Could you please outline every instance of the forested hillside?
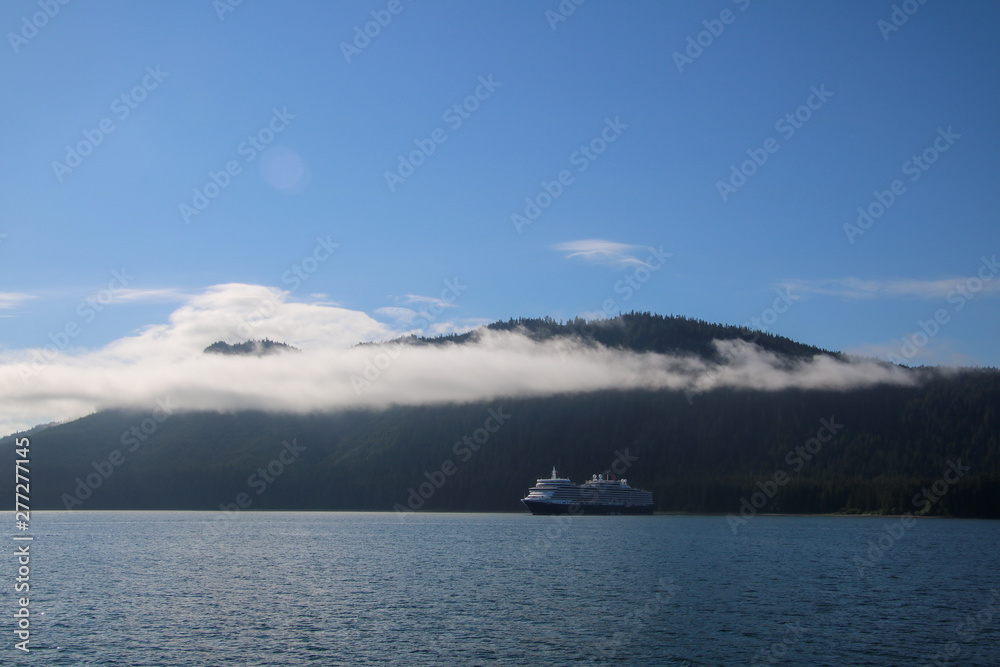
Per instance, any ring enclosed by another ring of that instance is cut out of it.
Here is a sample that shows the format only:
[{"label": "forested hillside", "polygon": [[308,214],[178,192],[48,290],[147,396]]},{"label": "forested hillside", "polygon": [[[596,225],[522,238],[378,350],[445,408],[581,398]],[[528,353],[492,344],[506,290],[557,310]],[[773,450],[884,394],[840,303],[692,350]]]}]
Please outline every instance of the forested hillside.
[{"label": "forested hillside", "polygon": [[[854,391],[761,391],[722,389],[691,395],[678,391],[608,391],[462,404],[345,411],[325,414],[105,412],[30,432],[32,509],[216,509],[246,495],[248,509],[391,510],[396,506],[430,510],[521,511],[519,500],[536,477],[547,476],[553,466],[576,482],[614,467],[635,486],[653,491],[658,511],[738,512],[744,499],[761,490],[773,491],[760,511],[809,513],[842,512],[911,513],[1000,517],[1000,372],[991,369],[954,371],[914,368],[915,386],[878,386]],[[546,337],[577,326],[575,334],[627,349],[711,353],[710,341],[720,336],[719,326],[678,318],[627,316],[619,323],[562,325],[546,320],[497,323],[494,328],[522,327]],[[759,336],[758,345],[783,348],[790,356],[826,353],[785,339]],[[13,475],[4,475],[0,482],[5,508],[12,508]],[[463,342],[463,335],[415,343]],[[722,333],[743,336],[746,330],[725,326]],[[13,451],[13,437],[3,438],[4,451]],[[946,491],[920,497],[924,488]]]},{"label": "forested hillside", "polygon": [[[918,388],[885,387],[853,392],[787,392],[715,391],[688,398],[680,392],[609,392],[453,406],[409,407],[303,416],[245,412],[231,414],[199,413],[169,415],[147,436],[141,429],[149,414],[105,412],[31,435],[33,508],[62,508],[61,494],[75,495],[74,488],[118,450],[125,459],[78,508],[213,508],[248,491],[256,509],[391,509],[397,502],[406,506],[410,488],[418,489],[451,461],[455,469],[420,509],[461,510],[519,510],[518,500],[537,476],[547,476],[553,465],[576,481],[611,468],[619,453],[627,450],[630,466],[624,474],[633,485],[653,490],[659,510],[702,512],[735,512],[741,501],[781,470],[790,477],[765,509],[776,512],[914,512],[913,495],[943,475],[950,461],[959,461],[970,471],[927,511],[955,515],[1000,516],[1000,448],[996,406],[1000,405],[1000,377],[996,372],[970,371],[957,376],[932,380]],[[247,479],[281,454],[283,440],[304,449],[261,494]],[[825,421],[841,427],[818,449],[807,441],[816,436]],[[487,426],[498,428],[475,449]],[[491,409],[505,418],[487,423]]]},{"label": "forested hillside", "polygon": [[[572,337],[592,341],[603,346],[642,352],[673,353],[692,353],[711,359],[717,354],[712,341],[738,339],[753,343],[768,351],[792,357],[807,357],[823,353],[837,358],[841,355],[783,337],[741,326],[715,324],[700,320],[678,316],[665,316],[643,312],[630,312],[613,318],[595,321],[576,318],[563,323],[550,318],[521,318],[489,324],[484,328],[494,331],[519,331],[536,340],[544,340],[557,337]],[[464,343],[477,335],[476,331],[428,338],[412,337],[400,340],[416,344]]]}]

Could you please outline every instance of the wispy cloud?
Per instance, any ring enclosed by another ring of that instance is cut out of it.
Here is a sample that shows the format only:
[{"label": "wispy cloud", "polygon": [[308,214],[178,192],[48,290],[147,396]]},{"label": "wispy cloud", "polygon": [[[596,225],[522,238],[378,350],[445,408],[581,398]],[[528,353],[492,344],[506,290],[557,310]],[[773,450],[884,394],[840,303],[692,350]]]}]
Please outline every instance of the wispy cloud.
[{"label": "wispy cloud", "polygon": [[451,301],[446,300],[442,298],[411,294],[407,294],[402,297],[397,299],[398,303],[409,304],[418,304],[427,308],[434,306],[443,308],[448,307],[457,307],[457,305]]},{"label": "wispy cloud", "polygon": [[821,295],[835,296],[848,299],[867,299],[909,297],[921,299],[942,299],[963,289],[975,291],[985,294],[1000,292],[1000,280],[982,280],[974,276],[968,277],[956,277],[933,280],[900,279],[886,280],[865,280],[853,277],[823,280],[785,280],[779,286],[803,294],[811,293]]},{"label": "wispy cloud", "polygon": [[401,325],[406,325],[414,321],[418,315],[418,312],[412,309],[395,306],[380,307],[374,311],[377,314],[390,319]]},{"label": "wispy cloud", "polygon": [[425,333],[431,336],[465,333],[489,324],[492,321],[484,318],[461,318],[438,322],[431,323],[428,329]]},{"label": "wispy cloud", "polygon": [[489,323],[490,320],[479,318],[466,318],[439,320],[434,316],[426,311],[417,311],[412,309],[396,306],[388,306],[376,309],[374,313],[392,321],[395,326],[407,330],[401,333],[414,333],[432,336],[466,332]]},{"label": "wispy cloud", "polygon": [[445,309],[458,307],[455,300],[465,288],[457,279],[453,282],[446,280],[446,288],[439,297],[426,296],[417,294],[407,294],[401,297],[393,297],[397,305],[378,308],[374,312],[378,315],[393,321],[395,327],[403,328],[407,334],[435,335],[467,331],[479,325],[481,321],[477,319],[443,319],[442,315]]},{"label": "wispy cloud", "polygon": [[147,302],[184,302],[193,295],[179,290],[168,288],[142,289],[119,288],[114,291],[114,300],[121,302],[128,302],[132,303]]},{"label": "wispy cloud", "polygon": [[[170,288],[137,289],[124,287],[116,287],[109,290],[115,303],[144,303],[148,302],[177,303],[184,302],[193,297],[192,293]],[[68,289],[42,291],[37,294],[19,293],[10,292],[6,293],[0,292],[0,309],[15,308],[25,301],[38,298],[56,298],[79,293],[81,289],[77,288],[72,290]]]},{"label": "wispy cloud", "polygon": [[[395,322],[397,326],[409,326],[415,324],[421,325],[419,330],[423,330],[433,323],[437,321],[444,309],[458,307],[454,300],[456,295],[448,294],[449,298],[427,296],[416,294],[407,294],[400,297],[392,297],[397,305],[377,308],[374,312]],[[415,306],[410,308],[405,306]]]},{"label": "wispy cloud", "polygon": [[[0,403],[6,408],[0,419],[0,434],[47,421],[75,418],[96,410],[115,408],[149,409],[158,398],[167,398],[179,410],[259,410],[298,412],[488,400],[499,396],[524,397],[610,389],[671,389],[698,392],[729,386],[772,391],[787,388],[844,390],[881,383],[909,384],[913,377],[903,370],[869,360],[842,360],[825,356],[790,362],[743,340],[716,342],[720,362],[693,356],[628,352],[563,338],[540,342],[518,333],[482,330],[473,343],[397,348],[391,368],[360,395],[351,380],[370,363],[373,348],[354,346],[358,341],[385,340],[405,332],[377,321],[365,313],[326,305],[289,301],[287,294],[263,286],[232,284],[216,286],[189,298],[164,323],[152,325],[97,350],[67,351],[45,357],[42,349],[0,351]],[[253,322],[253,337],[289,342],[304,351],[300,354],[254,358],[206,355],[201,351],[214,340],[236,341],[234,323]]]},{"label": "wispy cloud", "polygon": [[25,301],[35,298],[32,294],[12,292],[0,292],[0,310],[15,308]]},{"label": "wispy cloud", "polygon": [[556,244],[551,247],[555,250],[567,253],[567,259],[579,258],[583,260],[616,267],[632,265],[648,265],[646,260],[640,259],[638,253],[648,253],[649,249],[645,246],[626,244],[600,239],[584,239]]}]

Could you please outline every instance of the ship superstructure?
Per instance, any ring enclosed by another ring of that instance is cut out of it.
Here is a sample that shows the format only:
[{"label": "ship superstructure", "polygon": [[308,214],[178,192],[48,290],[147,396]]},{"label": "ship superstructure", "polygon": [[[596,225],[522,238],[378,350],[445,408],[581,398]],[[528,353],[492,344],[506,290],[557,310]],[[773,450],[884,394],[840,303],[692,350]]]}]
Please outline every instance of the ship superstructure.
[{"label": "ship superstructure", "polygon": [[606,479],[604,475],[596,475],[582,484],[574,484],[567,478],[560,478],[554,466],[551,478],[539,478],[522,501],[532,514],[652,514],[654,505],[651,492],[631,488],[625,479]]}]

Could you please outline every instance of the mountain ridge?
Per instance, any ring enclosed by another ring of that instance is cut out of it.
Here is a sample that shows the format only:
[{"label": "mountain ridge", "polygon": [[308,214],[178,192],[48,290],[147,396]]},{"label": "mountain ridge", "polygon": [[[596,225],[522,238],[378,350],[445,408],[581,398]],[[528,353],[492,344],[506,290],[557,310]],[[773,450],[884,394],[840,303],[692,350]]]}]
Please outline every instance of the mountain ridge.
[{"label": "mountain ridge", "polygon": [[[609,468],[619,451],[638,458],[626,475],[634,486],[653,491],[658,511],[735,512],[762,487],[776,490],[759,511],[795,513],[917,513],[958,516],[1000,516],[1000,373],[994,369],[905,369],[915,380],[910,386],[880,385],[851,390],[718,388],[696,393],[665,389],[621,389],[564,393],[532,398],[504,397],[460,403],[359,408],[303,413],[253,411],[148,413],[115,409],[31,431],[33,509],[220,509],[245,496],[252,509],[386,510],[390,509],[516,511],[527,487],[554,466],[577,481]],[[611,321],[558,323],[549,318],[509,320],[492,324],[493,332],[520,331],[541,341],[565,335],[624,350],[714,355],[720,335],[747,340],[789,360],[844,355],[750,330],[680,318],[631,313]],[[970,471],[933,503],[922,505],[914,500],[958,461]],[[463,344],[474,340],[475,332],[403,341],[417,345]],[[819,439],[824,422],[843,426],[824,442]],[[508,415],[494,432],[487,429],[491,415]],[[0,478],[0,492],[13,496],[10,480]],[[786,484],[772,484],[779,472],[787,476]]]},{"label": "mountain ridge", "polygon": [[795,341],[789,338],[744,326],[717,324],[698,319],[674,315],[661,315],[645,311],[633,311],[610,318],[588,320],[580,317],[562,322],[549,317],[537,318],[511,318],[505,321],[500,320],[466,332],[427,337],[408,336],[387,341],[389,343],[406,343],[422,345],[460,344],[470,342],[481,330],[507,332],[521,332],[537,342],[559,337],[573,337],[595,342],[611,348],[641,352],[672,353],[685,352],[699,354],[708,358],[717,358],[717,354],[711,343],[716,340],[744,340],[768,351],[795,357],[813,356],[821,353],[836,358],[843,358],[844,354]]}]

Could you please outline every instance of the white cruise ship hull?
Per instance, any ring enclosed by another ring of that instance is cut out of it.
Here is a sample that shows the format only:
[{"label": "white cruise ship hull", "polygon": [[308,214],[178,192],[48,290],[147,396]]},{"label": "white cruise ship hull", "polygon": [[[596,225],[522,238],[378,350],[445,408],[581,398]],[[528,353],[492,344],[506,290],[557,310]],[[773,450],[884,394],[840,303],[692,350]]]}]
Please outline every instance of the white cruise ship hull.
[{"label": "white cruise ship hull", "polygon": [[574,484],[568,479],[559,477],[554,467],[551,478],[539,478],[522,502],[532,514],[538,515],[619,514],[653,514],[654,505],[651,493],[640,489],[633,489],[627,484],[627,480],[607,479],[602,475],[594,475],[592,479],[580,485]]},{"label": "white cruise ship hull", "polygon": [[623,505],[604,503],[555,503],[523,499],[523,503],[533,515],[562,515],[567,514],[578,515],[582,514],[587,515],[648,515],[653,514],[653,505]]}]

